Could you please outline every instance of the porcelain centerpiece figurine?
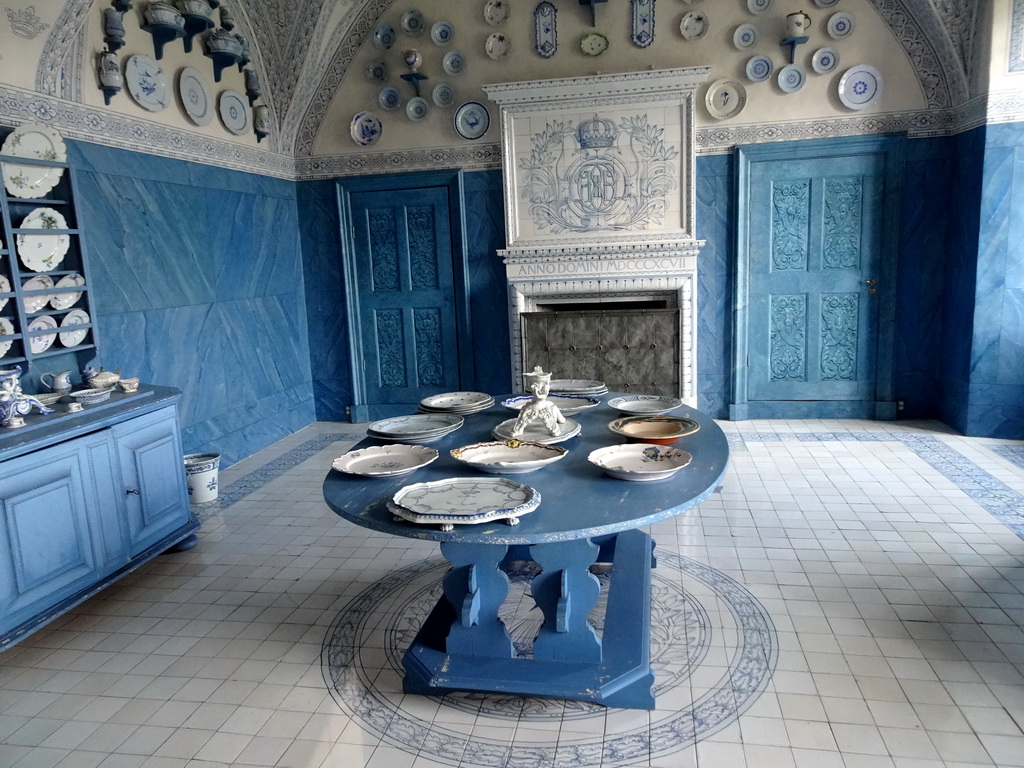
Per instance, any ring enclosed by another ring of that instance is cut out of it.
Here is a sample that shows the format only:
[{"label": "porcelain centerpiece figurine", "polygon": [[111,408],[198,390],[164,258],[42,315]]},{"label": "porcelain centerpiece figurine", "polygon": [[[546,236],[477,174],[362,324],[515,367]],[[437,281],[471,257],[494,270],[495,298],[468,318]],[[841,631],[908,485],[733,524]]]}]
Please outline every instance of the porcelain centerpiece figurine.
[{"label": "porcelain centerpiece figurine", "polygon": [[523,407],[512,429],[512,437],[517,438],[523,435],[529,425],[536,421],[541,421],[552,436],[560,435],[565,418],[555,404],[547,399],[549,393],[551,374],[543,371],[541,367],[537,365],[532,372],[524,375],[529,381],[528,387],[533,395],[533,401]]},{"label": "porcelain centerpiece figurine", "polygon": [[51,414],[53,410],[45,406],[34,397],[23,393],[20,384],[20,378],[22,370],[18,365],[13,368],[0,370],[0,426],[7,428],[15,428],[22,427],[25,423],[23,417],[35,408],[42,414]]}]

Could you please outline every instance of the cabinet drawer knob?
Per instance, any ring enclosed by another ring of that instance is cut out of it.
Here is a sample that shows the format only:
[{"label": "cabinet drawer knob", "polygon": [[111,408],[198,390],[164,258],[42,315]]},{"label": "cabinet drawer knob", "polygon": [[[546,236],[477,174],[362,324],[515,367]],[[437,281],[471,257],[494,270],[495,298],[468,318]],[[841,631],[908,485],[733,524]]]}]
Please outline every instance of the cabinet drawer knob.
[{"label": "cabinet drawer knob", "polygon": [[136,489],[127,489],[126,491],[126,495],[135,495],[140,496],[141,494],[140,490]]}]

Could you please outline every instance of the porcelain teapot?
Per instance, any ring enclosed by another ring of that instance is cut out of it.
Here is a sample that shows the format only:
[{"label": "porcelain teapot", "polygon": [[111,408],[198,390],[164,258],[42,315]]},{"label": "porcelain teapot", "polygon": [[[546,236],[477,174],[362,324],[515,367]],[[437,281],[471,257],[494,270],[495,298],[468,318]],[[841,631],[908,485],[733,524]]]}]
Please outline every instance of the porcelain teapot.
[{"label": "porcelain teapot", "polygon": [[47,388],[54,392],[67,392],[72,389],[71,374],[71,370],[59,373],[45,372],[40,374],[39,379]]},{"label": "porcelain teapot", "polygon": [[787,36],[791,38],[804,36],[810,26],[811,18],[802,10],[797,12],[786,15],[786,22]]},{"label": "porcelain teapot", "polygon": [[101,370],[97,371],[91,368],[88,368],[83,371],[83,377],[91,388],[95,388],[104,389],[112,387],[120,380],[120,371],[119,367],[115,372]]}]

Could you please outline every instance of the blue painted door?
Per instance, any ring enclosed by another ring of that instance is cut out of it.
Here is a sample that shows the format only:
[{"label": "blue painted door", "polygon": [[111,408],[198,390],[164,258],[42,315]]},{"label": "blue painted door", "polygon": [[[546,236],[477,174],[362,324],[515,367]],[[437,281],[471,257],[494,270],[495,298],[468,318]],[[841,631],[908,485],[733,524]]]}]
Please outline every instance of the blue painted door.
[{"label": "blue painted door", "polygon": [[448,190],[442,186],[413,189],[355,192],[350,197],[355,270],[365,401],[376,406],[370,417],[386,413],[386,406],[415,404],[428,395],[459,389],[458,329],[456,321]]},{"label": "blue painted door", "polygon": [[[876,397],[876,361],[879,333],[879,289],[885,197],[885,157],[879,153],[847,156],[751,163],[749,180],[749,248],[747,351],[747,398],[753,408],[752,416],[873,416]],[[816,401],[832,403],[817,410],[786,409],[785,403]],[[758,402],[775,404],[772,409],[757,408]]]}]

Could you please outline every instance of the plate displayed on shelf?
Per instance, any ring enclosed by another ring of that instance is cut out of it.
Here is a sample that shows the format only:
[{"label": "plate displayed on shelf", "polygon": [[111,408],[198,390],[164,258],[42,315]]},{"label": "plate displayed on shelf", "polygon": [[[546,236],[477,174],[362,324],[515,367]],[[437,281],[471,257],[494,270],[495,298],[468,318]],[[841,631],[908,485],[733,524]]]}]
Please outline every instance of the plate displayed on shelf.
[{"label": "plate displayed on shelf", "polygon": [[488,57],[493,60],[501,60],[507,57],[511,50],[511,44],[509,39],[506,35],[499,33],[494,33],[489,36],[485,43],[485,51]]},{"label": "plate displayed on shelf", "polygon": [[128,58],[125,68],[125,82],[130,95],[141,106],[150,111],[157,112],[167,108],[170,102],[170,96],[163,70],[155,60],[144,54],[137,54]]},{"label": "plate displayed on shelf", "polygon": [[[6,276],[0,274],[0,293],[12,293],[12,288],[10,283]],[[0,310],[8,303],[9,297],[4,296],[0,296]]]},{"label": "plate displayed on shelf", "polygon": [[422,411],[427,412],[466,414],[475,413],[491,407],[494,403],[494,398],[487,393],[467,391],[461,391],[430,396],[423,398],[418,405]]},{"label": "plate displayed on shelf", "polygon": [[[29,337],[29,343],[32,354],[41,354],[51,347],[56,337],[55,333]],[[28,326],[28,331],[37,331],[55,329],[57,328],[57,323],[50,315],[42,315],[35,318]]]},{"label": "plate displayed on shelf", "polygon": [[847,37],[853,32],[855,25],[853,16],[849,13],[840,11],[829,17],[826,27],[826,32],[834,39],[842,39]]},{"label": "plate displayed on shelf", "polygon": [[608,48],[609,44],[608,38],[597,32],[591,32],[583,37],[580,42],[580,47],[583,53],[588,55],[595,56],[602,54]]},{"label": "plate displayed on shelf", "polygon": [[806,74],[801,66],[794,64],[783,67],[778,74],[778,84],[781,90],[787,93],[792,93],[802,88],[806,80]]},{"label": "plate displayed on shelf", "polygon": [[429,104],[424,97],[414,97],[406,103],[406,113],[408,118],[413,121],[418,121],[428,117],[430,110]]},{"label": "plate displayed on shelf", "polygon": [[[23,124],[15,129],[6,139],[0,149],[0,155],[47,160],[66,163],[67,157],[66,146],[58,133],[48,126],[36,124]],[[52,190],[63,176],[64,168],[11,164],[3,163],[2,170],[5,188],[12,196],[20,198],[33,198],[42,197]]]},{"label": "plate displayed on shelf", "polygon": [[484,135],[489,127],[489,114],[485,106],[478,102],[466,102],[459,107],[453,118],[455,129],[462,138],[473,140],[478,139]]},{"label": "plate displayed on shelf", "polygon": [[756,14],[762,14],[767,12],[771,8],[773,0],[747,0],[746,6],[750,12]]},{"label": "plate displayed on shelf", "polygon": [[451,456],[462,463],[488,473],[497,474],[519,474],[533,471],[563,458],[569,452],[565,448],[533,442],[516,440],[483,442],[461,447],[450,451]]},{"label": "plate displayed on shelf", "polygon": [[239,92],[232,90],[225,90],[220,94],[218,108],[221,119],[226,128],[235,135],[243,135],[249,132],[251,128],[251,111],[245,98]]},{"label": "plate displayed on shelf", "polygon": [[504,23],[508,19],[510,8],[508,0],[487,0],[483,9],[483,15],[486,22],[491,25],[494,26]]},{"label": "plate displayed on shelf", "polygon": [[838,87],[838,95],[841,102],[850,109],[859,110],[866,107],[878,99],[882,93],[883,80],[879,71],[868,65],[857,65],[847,70],[841,78]]},{"label": "plate displayed on shelf", "polygon": [[660,415],[681,407],[682,403],[680,399],[666,396],[644,395],[626,395],[610,399],[607,405],[621,412],[633,415]]},{"label": "plate displayed on shelf", "polygon": [[437,22],[432,26],[430,34],[432,41],[437,45],[442,46],[450,44],[454,39],[454,27],[450,22],[442,20]]},{"label": "plate displayed on shelf", "polygon": [[813,54],[811,64],[814,71],[819,74],[827,74],[832,72],[838,67],[839,61],[839,53],[833,48],[825,47],[819,49]]},{"label": "plate displayed on shelf", "polygon": [[756,26],[748,22],[737,27],[733,35],[733,44],[737,49],[744,50],[751,48],[756,44],[758,37],[758,31]]},{"label": "plate displayed on shelf", "polygon": [[384,82],[388,79],[389,71],[387,64],[378,60],[374,60],[367,64],[364,73],[367,79],[373,82]]},{"label": "plate displayed on shelf", "polygon": [[518,420],[514,418],[499,423],[492,431],[492,435],[499,440],[521,440],[546,444],[553,444],[565,441],[579,434],[581,430],[580,423],[571,418],[566,418],[564,423],[560,425],[562,431],[557,435],[552,435],[541,422],[533,422],[527,426],[523,434],[517,437],[512,435],[512,430]]},{"label": "plate displayed on shelf", "polygon": [[461,73],[465,67],[465,59],[461,53],[453,50],[446,53],[442,59],[442,67],[445,72],[450,75],[456,75]]},{"label": "plate displayed on shelf", "polygon": [[385,87],[378,93],[378,102],[381,108],[389,111],[395,109],[401,105],[401,98],[398,90],[393,87]]},{"label": "plate displayed on shelf", "polygon": [[695,11],[691,11],[684,15],[680,23],[680,32],[684,40],[690,40],[699,39],[705,36],[709,28],[709,22],[706,15]]},{"label": "plate displayed on shelf", "polygon": [[[66,347],[72,347],[81,344],[85,339],[88,334],[88,328],[82,327],[62,331],[59,335],[59,340],[62,345]],[[76,309],[69,312],[62,320],[60,326],[62,329],[71,326],[86,324],[91,322],[89,315],[81,309]]]},{"label": "plate displayed on shelf", "polygon": [[455,93],[453,88],[447,83],[440,83],[432,89],[432,100],[435,105],[442,108],[451,107],[455,100]]},{"label": "plate displayed on shelf", "polygon": [[457,524],[477,524],[505,519],[509,525],[516,525],[519,517],[536,509],[541,501],[541,495],[536,489],[504,478],[450,478],[437,481],[408,485],[395,494],[387,504],[388,510],[398,517],[414,523],[441,525],[441,530],[450,531]]},{"label": "plate displayed on shelf", "polygon": [[[581,395],[552,394],[547,396],[547,401],[553,403],[563,415],[571,415],[599,405],[601,401],[597,398]],[[519,411],[534,399],[532,395],[522,395],[503,400],[502,405],[511,410]]]},{"label": "plate displayed on shelf", "polygon": [[419,35],[425,30],[424,16],[417,10],[411,9],[402,14],[400,25],[403,31],[411,35]]},{"label": "plate displayed on shelf", "polygon": [[[55,269],[63,259],[70,247],[70,236],[66,234],[33,234],[19,233],[16,238],[18,255],[23,264],[32,271],[43,272]],[[33,210],[21,223],[21,229],[46,230],[57,230],[68,229],[68,225],[62,214],[52,208],[42,207]]]},{"label": "plate displayed on shelf", "polygon": [[[80,290],[71,292],[55,293],[49,302],[52,308],[59,310],[65,310],[70,308],[80,300],[83,294]],[[65,288],[77,288],[85,285],[85,278],[76,272],[66,275],[56,282],[54,287],[58,289]]]},{"label": "plate displayed on shelf", "polygon": [[721,79],[716,81],[709,87],[705,97],[705,104],[709,114],[716,119],[725,119],[733,117],[745,107],[746,95],[745,88],[737,81],[729,79]]},{"label": "plate displayed on shelf", "polygon": [[[44,308],[52,299],[52,294],[45,294],[24,296],[23,301],[23,307],[26,314],[32,314],[37,312]],[[48,291],[54,287],[54,281],[47,275],[37,275],[26,281],[22,286],[22,291]]]},{"label": "plate displayed on shelf", "polygon": [[196,125],[204,126],[210,123],[213,117],[213,97],[209,86],[200,72],[192,67],[186,67],[181,70],[178,79],[178,92],[182,105],[188,116]]},{"label": "plate displayed on shelf", "polygon": [[335,459],[331,464],[334,469],[344,473],[368,477],[392,477],[407,474],[436,460],[439,455],[436,449],[418,445],[393,444],[384,446],[373,446],[351,451]]},{"label": "plate displayed on shelf", "polygon": [[390,25],[380,25],[375,29],[372,37],[373,45],[380,50],[387,50],[394,46],[397,38],[395,31]]},{"label": "plate displayed on shelf", "polygon": [[692,455],[685,451],[665,446],[636,443],[607,446],[594,450],[588,456],[589,461],[602,469],[610,476],[619,479],[631,481],[651,481],[667,479],[692,462]]},{"label": "plate displayed on shelf", "polygon": [[0,357],[5,356],[14,342],[5,338],[14,334],[15,330],[13,324],[6,318],[0,317]]},{"label": "plate displayed on shelf", "polygon": [[748,61],[745,68],[746,76],[753,82],[762,82],[768,79],[774,70],[774,65],[770,57],[763,54],[752,56]]},{"label": "plate displayed on shelf", "polygon": [[379,139],[382,132],[382,125],[380,120],[374,113],[365,111],[356,114],[353,118],[350,127],[350,134],[353,140],[360,146],[368,146],[373,144]]}]

